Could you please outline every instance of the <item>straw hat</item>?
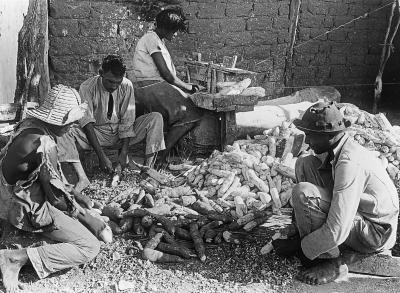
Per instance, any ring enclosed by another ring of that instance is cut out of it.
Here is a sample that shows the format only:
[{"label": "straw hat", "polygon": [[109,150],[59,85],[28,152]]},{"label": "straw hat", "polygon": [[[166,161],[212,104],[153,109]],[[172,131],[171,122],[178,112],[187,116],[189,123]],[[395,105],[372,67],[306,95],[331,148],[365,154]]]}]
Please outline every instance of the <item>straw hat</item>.
[{"label": "straw hat", "polygon": [[74,89],[70,87],[59,84],[53,87],[49,92],[43,103],[37,108],[28,110],[27,115],[38,119],[50,124],[61,126],[69,124],[82,118],[87,108],[87,104],[81,104],[81,99],[78,92]]}]

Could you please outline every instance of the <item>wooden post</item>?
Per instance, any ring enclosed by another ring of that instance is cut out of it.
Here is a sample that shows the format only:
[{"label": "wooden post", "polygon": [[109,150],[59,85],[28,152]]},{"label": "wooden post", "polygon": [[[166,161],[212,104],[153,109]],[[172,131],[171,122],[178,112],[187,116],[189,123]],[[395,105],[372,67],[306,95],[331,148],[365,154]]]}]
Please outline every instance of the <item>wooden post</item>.
[{"label": "wooden post", "polygon": [[212,65],[210,64],[208,64],[206,73],[207,91],[209,93],[211,93],[212,75]]},{"label": "wooden post", "polygon": [[[292,72],[293,54],[295,42],[296,42],[297,30],[299,19],[300,10],[301,4],[301,0],[291,0],[290,7],[290,12],[289,16],[290,20],[290,26],[289,30],[290,40],[289,47],[287,50],[286,55],[284,75],[284,82],[285,86],[291,86]],[[287,95],[291,93],[290,88],[289,90],[285,89],[285,94]]]},{"label": "wooden post", "polygon": [[236,132],[237,128],[236,123],[236,111],[228,111],[226,112],[220,112],[220,120],[221,142],[220,140],[221,147],[221,151],[223,151],[226,145],[232,145],[236,138]]},{"label": "wooden post", "polygon": [[[385,36],[380,62],[380,66],[378,72],[375,82],[374,94],[374,98],[372,112],[374,114],[378,112],[378,104],[381,97],[382,87],[382,78],[384,69],[393,49],[392,46],[393,40],[397,33],[400,23],[400,0],[393,2],[391,10],[391,14],[388,23],[387,30]],[[389,36],[391,32],[392,28],[392,23],[394,15],[396,10],[397,5],[398,16],[398,20],[389,39]]]},{"label": "wooden post", "polygon": [[215,72],[217,72],[215,68],[212,68],[211,79],[211,93],[216,93],[216,89],[217,75],[216,77],[217,73]]}]

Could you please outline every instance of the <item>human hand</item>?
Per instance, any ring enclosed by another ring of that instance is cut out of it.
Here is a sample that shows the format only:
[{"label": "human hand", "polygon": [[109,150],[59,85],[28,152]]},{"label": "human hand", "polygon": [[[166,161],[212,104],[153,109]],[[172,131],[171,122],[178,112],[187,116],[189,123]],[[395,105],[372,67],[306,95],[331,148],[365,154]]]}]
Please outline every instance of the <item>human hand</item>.
[{"label": "human hand", "polygon": [[91,199],[87,196],[81,193],[82,192],[77,192],[74,188],[72,192],[76,201],[84,208],[90,209],[93,207],[93,203]]},{"label": "human hand", "polygon": [[193,94],[199,91],[200,89],[199,85],[193,84],[191,84],[191,88],[192,87],[190,91],[188,92],[191,94]]},{"label": "human hand", "polygon": [[82,212],[78,214],[78,220],[97,237],[101,239],[101,232],[106,229],[107,225],[100,217],[96,216],[95,217],[93,213],[88,212],[88,210],[83,210]]}]

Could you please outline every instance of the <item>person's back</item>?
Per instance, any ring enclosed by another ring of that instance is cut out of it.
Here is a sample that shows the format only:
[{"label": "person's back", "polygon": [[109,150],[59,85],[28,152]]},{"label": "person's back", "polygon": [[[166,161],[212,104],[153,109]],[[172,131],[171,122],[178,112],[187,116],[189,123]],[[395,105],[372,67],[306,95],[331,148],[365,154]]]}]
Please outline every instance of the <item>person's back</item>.
[{"label": "person's back", "polygon": [[[391,237],[383,243],[388,247],[392,247],[395,243],[397,226],[397,217],[399,209],[399,200],[397,191],[395,186],[379,158],[374,155],[368,150],[356,142],[351,138],[347,136],[339,155],[336,164],[345,162],[349,165],[344,169],[339,172],[335,172],[335,182],[346,182],[346,177],[348,177],[346,170],[350,169],[350,172],[358,172],[361,179],[354,182],[354,184],[363,183],[361,190],[360,199],[357,212],[363,217],[372,223],[375,223],[381,226],[385,226],[385,231],[381,230],[382,237]],[[382,244],[378,240],[376,250]]]},{"label": "person's back", "polygon": [[171,73],[176,74],[174,66],[172,62],[171,57],[164,43],[158,36],[154,31],[147,31],[139,40],[136,46],[134,55],[133,60],[133,73],[135,77],[135,81],[152,80],[156,80],[160,81],[164,80],[159,71],[151,55],[156,52],[160,52],[165,60],[167,66]]},{"label": "person's back", "polygon": [[32,171],[40,165],[41,155],[36,151],[40,144],[40,137],[44,134],[40,129],[30,128],[22,131],[12,142],[9,146],[8,150],[3,159],[1,169],[2,167],[3,174],[8,184],[14,185],[18,180],[27,180]]},{"label": "person's back", "polygon": [[386,198],[390,195],[393,201],[397,202],[398,207],[398,197],[396,188],[388,173],[384,167],[380,158],[375,155],[370,151],[349,137],[344,144],[339,157],[339,160],[349,160],[353,164],[359,165],[361,169],[365,174],[368,180],[368,184],[367,184],[365,189],[365,193],[371,194],[375,194],[377,193],[375,188],[378,186],[385,186],[390,194],[380,195]]},{"label": "person's back", "polygon": [[72,124],[83,116],[84,108],[81,104],[81,99],[75,89],[61,85],[57,85],[50,90],[43,103],[39,108],[27,110],[27,119],[23,120],[16,128],[14,134],[0,153],[0,217],[18,229],[42,235],[57,242],[49,245],[11,250],[7,249],[0,250],[0,268],[2,275],[3,284],[7,292],[16,292],[18,284],[18,275],[21,267],[28,263],[32,264],[40,279],[52,273],[58,271],[85,263],[92,259],[99,253],[100,244],[96,236],[105,241],[112,239],[112,233],[107,225],[90,211],[92,201],[76,192],[66,183],[57,158],[57,146],[54,138],[63,134]]}]

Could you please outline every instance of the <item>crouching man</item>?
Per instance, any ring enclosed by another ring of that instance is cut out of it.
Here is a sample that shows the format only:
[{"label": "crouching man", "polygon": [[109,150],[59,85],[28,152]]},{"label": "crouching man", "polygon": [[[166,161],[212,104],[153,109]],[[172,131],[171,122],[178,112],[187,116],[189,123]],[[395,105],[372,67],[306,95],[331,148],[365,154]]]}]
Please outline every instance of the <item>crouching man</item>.
[{"label": "crouching man", "polygon": [[389,254],[396,241],[399,207],[399,198],[395,187],[380,160],[369,151],[354,141],[344,130],[351,124],[343,116],[335,104],[331,102],[319,102],[308,109],[301,119],[294,120],[294,124],[306,134],[306,141],[316,154],[328,153],[323,163],[315,156],[311,155],[299,158],[295,167],[297,183],[293,190],[292,201],[298,233],[293,239],[285,240],[278,239],[272,242],[277,253],[283,256],[297,255],[306,269],[299,274],[299,279],[309,284],[318,284],[327,283],[346,276],[348,272],[348,259],[344,257],[339,248],[347,247],[358,253],[375,255],[381,254]]},{"label": "crouching man", "polygon": [[89,211],[92,206],[91,200],[76,192],[66,181],[59,164],[55,138],[61,135],[77,120],[83,116],[84,110],[78,92],[71,88],[59,85],[51,89],[43,104],[39,108],[27,111],[28,118],[22,121],[15,129],[14,135],[0,153],[0,217],[18,229],[34,233],[38,233],[58,243],[31,248],[14,250],[0,250],[0,267],[6,292],[13,292],[17,289],[19,272],[22,266],[30,262],[41,279],[54,272],[88,262],[99,253],[100,245],[97,237],[107,242],[111,241],[112,235],[108,226],[99,218]]},{"label": "crouching man", "polygon": [[98,75],[87,80],[81,84],[79,93],[83,100],[89,104],[84,117],[80,121],[80,126],[72,127],[70,131],[58,139],[60,161],[72,164],[78,176],[78,181],[76,185],[76,190],[81,191],[89,185],[89,181],[80,163],[78,150],[94,150],[99,158],[100,167],[107,172],[113,172],[113,167],[111,161],[105,154],[103,147],[119,147],[119,167],[124,168],[128,162],[128,146],[145,140],[146,165],[151,166],[157,153],[165,148],[163,129],[163,120],[160,113],[152,112],[135,118],[135,99],[133,85],[128,79],[124,77],[126,68],[121,57],[117,55],[109,55],[104,58]]}]

